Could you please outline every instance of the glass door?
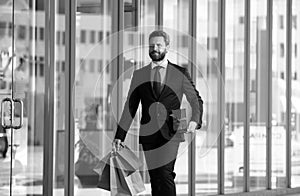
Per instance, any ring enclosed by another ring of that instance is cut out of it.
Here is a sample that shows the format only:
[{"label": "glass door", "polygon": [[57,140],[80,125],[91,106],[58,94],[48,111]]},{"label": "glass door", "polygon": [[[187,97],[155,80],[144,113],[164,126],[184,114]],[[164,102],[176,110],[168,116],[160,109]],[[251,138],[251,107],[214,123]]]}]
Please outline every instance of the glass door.
[{"label": "glass door", "polygon": [[43,136],[44,130],[44,58],[45,54],[44,49],[44,21],[45,15],[43,2],[39,1],[26,1],[2,0],[0,3],[0,91],[1,111],[0,142],[0,195],[5,196],[42,195],[43,181],[43,146],[44,140]]},{"label": "glass door", "polygon": [[12,83],[12,75],[11,64],[13,60],[12,48],[11,46],[12,42],[11,35],[12,14],[11,7],[1,5],[0,18],[1,18],[0,25],[0,88],[1,113],[0,140],[0,195],[10,195],[10,188],[12,173],[12,154],[14,157],[14,153],[11,150],[10,136],[11,130],[9,127],[10,123],[10,111],[9,106],[11,105],[12,95],[10,87]]}]

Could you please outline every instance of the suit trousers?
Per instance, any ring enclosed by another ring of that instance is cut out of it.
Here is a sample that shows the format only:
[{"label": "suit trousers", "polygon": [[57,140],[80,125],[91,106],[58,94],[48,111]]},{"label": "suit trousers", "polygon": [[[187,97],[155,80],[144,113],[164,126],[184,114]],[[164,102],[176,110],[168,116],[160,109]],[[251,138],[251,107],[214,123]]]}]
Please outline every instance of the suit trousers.
[{"label": "suit trousers", "polygon": [[179,146],[179,142],[169,141],[165,139],[162,136],[153,143],[148,143],[142,144],[143,148],[150,178],[152,192],[152,196],[176,196],[176,188],[174,180],[176,175],[174,171],[174,167]]}]

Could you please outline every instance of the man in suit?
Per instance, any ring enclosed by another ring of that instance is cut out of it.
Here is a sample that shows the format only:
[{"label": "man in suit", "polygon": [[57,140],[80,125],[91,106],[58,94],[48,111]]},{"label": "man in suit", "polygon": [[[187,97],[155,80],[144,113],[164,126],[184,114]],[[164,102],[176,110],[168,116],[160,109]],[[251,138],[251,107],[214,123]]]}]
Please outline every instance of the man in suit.
[{"label": "man in suit", "polygon": [[[192,108],[192,115],[186,132],[192,132],[201,127],[202,122],[203,102],[186,68],[173,64],[167,60],[166,55],[169,51],[170,43],[169,35],[163,31],[158,30],[152,32],[149,37],[149,55],[152,61],[149,65],[134,71],[131,82],[127,98],[120,121],[118,125],[113,145],[113,150],[120,150],[120,143],[124,141],[128,130],[135,115],[140,102],[142,106],[142,115],[140,124],[139,141],[143,148],[148,168],[153,196],[175,196],[176,194],[174,167],[178,151],[179,143],[185,140],[183,134],[177,130],[180,124],[180,107],[183,94],[185,94]],[[178,121],[175,116],[179,117]]]}]

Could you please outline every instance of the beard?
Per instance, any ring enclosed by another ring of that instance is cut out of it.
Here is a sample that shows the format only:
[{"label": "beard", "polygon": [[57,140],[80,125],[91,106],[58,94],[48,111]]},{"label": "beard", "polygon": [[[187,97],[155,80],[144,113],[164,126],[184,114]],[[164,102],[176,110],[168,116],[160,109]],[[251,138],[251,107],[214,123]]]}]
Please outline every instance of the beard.
[{"label": "beard", "polygon": [[166,50],[162,52],[153,51],[149,52],[149,55],[152,60],[152,61],[156,62],[160,61],[164,59],[167,52]]}]

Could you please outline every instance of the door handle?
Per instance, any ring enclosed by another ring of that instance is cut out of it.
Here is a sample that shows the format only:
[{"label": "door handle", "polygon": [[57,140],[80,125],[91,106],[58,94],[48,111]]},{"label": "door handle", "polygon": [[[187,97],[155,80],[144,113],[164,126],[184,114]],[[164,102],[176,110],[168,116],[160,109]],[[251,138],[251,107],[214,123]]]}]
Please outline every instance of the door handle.
[{"label": "door handle", "polygon": [[14,101],[13,99],[14,103],[19,103],[20,105],[20,121],[19,125],[15,126],[16,125],[12,125],[11,128],[16,129],[20,129],[23,125],[23,101],[20,99],[14,99]]},{"label": "door handle", "polygon": [[[12,127],[12,126],[14,115],[13,110],[14,112],[14,105],[13,101],[14,102],[12,98],[4,98],[1,103],[1,124],[4,129],[7,129]],[[10,125],[6,125],[5,123],[4,108],[4,104],[5,102],[9,102],[11,107],[10,108]]]},{"label": "door handle", "polygon": [[[22,127],[23,123],[23,101],[20,99],[4,98],[1,103],[1,124],[4,129],[9,129],[11,128],[16,129],[20,129]],[[14,120],[14,116],[15,112],[14,111],[15,109],[14,104],[16,103],[20,104],[20,120],[19,125],[13,125]],[[5,124],[4,106],[5,102],[9,102],[10,104],[10,124],[8,125]]]}]

